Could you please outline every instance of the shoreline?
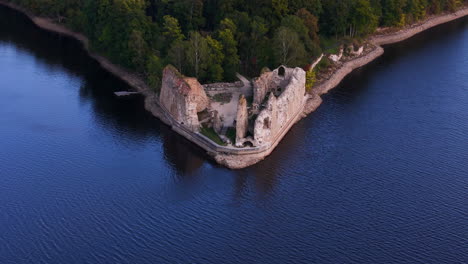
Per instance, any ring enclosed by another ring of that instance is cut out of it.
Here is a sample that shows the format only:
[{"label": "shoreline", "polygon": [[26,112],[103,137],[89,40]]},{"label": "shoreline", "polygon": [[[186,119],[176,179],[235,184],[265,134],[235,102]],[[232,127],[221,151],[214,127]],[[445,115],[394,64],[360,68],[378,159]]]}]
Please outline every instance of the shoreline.
[{"label": "shoreline", "polygon": [[[291,127],[298,122],[316,110],[322,104],[323,100],[320,96],[327,93],[340,84],[345,77],[356,69],[360,68],[368,64],[384,54],[384,49],[381,45],[387,45],[400,42],[410,38],[430,28],[464,17],[468,15],[468,7],[465,7],[453,13],[448,13],[430,17],[425,20],[409,26],[398,31],[386,34],[376,35],[372,35],[366,39],[371,44],[375,46],[373,50],[349,61],[344,62],[340,67],[336,69],[328,79],[313,88],[313,92],[309,96],[304,107],[302,114],[297,117],[292,123]],[[278,141],[275,141],[269,149],[260,154],[252,154],[247,157],[241,157],[229,155],[219,154],[215,156],[216,161],[221,164],[232,169],[240,169],[251,166],[261,161],[271,154],[286,134],[280,136]]]},{"label": "shoreline", "polygon": [[196,133],[190,133],[186,131],[168,115],[159,104],[159,98],[136,73],[133,73],[113,63],[106,58],[91,51],[89,47],[89,40],[85,35],[73,31],[62,25],[56,24],[50,19],[36,16],[18,5],[0,0],[0,5],[17,11],[28,17],[38,28],[72,38],[79,41],[92,59],[96,61],[106,70],[118,78],[125,82],[131,87],[141,93],[144,97],[145,109],[150,112],[164,123],[170,126],[173,130],[193,143],[204,149],[217,163],[231,169],[242,169],[253,165],[261,161],[271,154],[291,128],[295,124],[313,112],[320,106],[323,101],[321,95],[325,94],[340,84],[343,79],[354,70],[364,66],[373,61],[385,53],[382,46],[403,41],[430,28],[464,17],[468,15],[468,7],[465,7],[453,13],[448,13],[430,17],[422,21],[404,28],[396,32],[373,35],[367,38],[368,42],[376,47],[373,50],[358,57],[345,62],[334,71],[329,78],[313,88],[313,92],[305,97],[305,102],[303,111],[293,118],[288,126],[268,148],[256,151],[244,152],[227,152],[203,136]]},{"label": "shoreline", "polygon": [[151,90],[144,81],[136,74],[127,70],[120,66],[113,63],[108,59],[90,50],[89,43],[89,39],[81,33],[75,32],[65,27],[65,26],[54,23],[51,19],[36,16],[24,8],[12,3],[0,0],[0,5],[7,7],[21,13],[34,23],[34,25],[43,30],[51,32],[74,39],[81,43],[83,48],[91,58],[98,62],[100,66],[112,74],[126,83],[131,87],[142,94],[145,98],[145,109],[161,120],[165,124],[170,125],[170,122],[167,118],[158,104],[152,106],[149,100],[154,101],[154,95]]},{"label": "shoreline", "polygon": [[384,48],[381,46],[393,44],[406,40],[433,27],[453,21],[468,15],[468,7],[463,7],[463,8],[453,13],[448,13],[430,17],[422,21],[399,30],[395,32],[383,34],[374,34],[367,38],[367,41],[376,47],[372,51],[349,61],[345,62],[325,81],[317,86],[313,87],[312,97],[304,110],[304,114],[307,115],[316,110],[320,104],[318,97],[329,92],[331,90],[340,84],[343,79],[349,74],[356,69],[364,66],[373,61],[384,54]]}]

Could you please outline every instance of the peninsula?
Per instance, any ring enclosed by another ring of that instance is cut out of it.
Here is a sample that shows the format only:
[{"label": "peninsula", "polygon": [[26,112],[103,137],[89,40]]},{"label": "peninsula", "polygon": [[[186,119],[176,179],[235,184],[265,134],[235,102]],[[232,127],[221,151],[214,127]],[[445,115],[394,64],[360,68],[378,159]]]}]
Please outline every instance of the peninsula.
[{"label": "peninsula", "polygon": [[[232,169],[245,168],[261,161],[271,153],[295,123],[317,109],[322,102],[321,96],[337,86],[345,76],[357,68],[364,66],[384,53],[382,46],[405,40],[427,29],[468,15],[468,6],[460,6],[456,9],[428,16],[422,15],[419,21],[397,27],[380,28],[367,33],[363,31],[359,39],[352,22],[347,40],[336,42],[333,49],[323,49],[315,56],[308,56],[307,63],[297,56],[306,56],[304,52],[296,53],[295,49],[305,49],[301,45],[288,47],[286,51],[280,52],[276,69],[263,68],[259,76],[248,78],[238,73],[239,65],[235,68],[235,72],[225,71],[225,78],[219,77],[220,67],[210,67],[217,64],[214,57],[208,60],[208,65],[195,64],[193,69],[186,71],[198,77],[188,77],[181,73],[182,60],[177,60],[178,50],[174,48],[166,52],[175,58],[164,68],[157,57],[146,61],[147,69],[139,69],[139,58],[134,56],[136,68],[130,70],[126,67],[119,66],[96,50],[85,35],[74,31],[64,25],[61,20],[40,17],[16,1],[0,0],[0,4],[17,10],[25,14],[38,26],[46,30],[69,36],[80,41],[91,56],[105,68],[126,82],[145,97],[145,108],[178,133],[205,150],[218,163]],[[190,39],[194,44],[207,45],[213,53],[219,42],[209,36],[205,37],[192,32]],[[288,37],[297,40],[297,34],[283,32],[279,28],[274,39],[284,45],[298,44],[298,42],[289,42]],[[231,32],[236,30],[237,24],[225,19],[218,33],[222,41]],[[236,64],[226,59],[230,50],[225,50],[223,57],[218,64],[228,68]],[[137,73],[149,69],[162,72],[160,74],[143,76]],[[180,30],[176,25],[174,36],[167,35],[175,44]],[[173,19],[165,16],[165,25],[178,24]],[[135,34],[131,43],[144,45]],[[218,82],[213,80],[236,80],[232,82]],[[191,61],[190,54],[186,54],[184,60]],[[206,67],[204,75],[200,72],[203,67]],[[196,38],[206,38],[197,42]],[[301,17],[299,11],[297,17]]]}]

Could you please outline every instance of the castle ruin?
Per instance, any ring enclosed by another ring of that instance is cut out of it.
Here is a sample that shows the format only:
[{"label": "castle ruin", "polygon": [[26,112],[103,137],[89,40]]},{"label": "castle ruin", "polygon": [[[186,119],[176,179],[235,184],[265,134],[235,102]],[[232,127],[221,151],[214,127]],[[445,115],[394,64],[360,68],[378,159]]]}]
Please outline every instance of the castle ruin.
[{"label": "castle ruin", "polygon": [[[202,86],[196,79],[183,76],[173,66],[169,66],[164,69],[160,98],[160,102],[167,114],[173,121],[173,126],[193,132],[195,138],[209,139],[226,153],[239,153],[233,150],[242,150],[267,149],[284,135],[302,112],[306,98],[305,84],[306,72],[300,68],[289,68],[282,66],[272,71],[266,71],[251,81],[241,77],[241,81],[234,83],[225,83],[211,84]],[[214,142],[212,132],[209,136],[203,132],[208,130],[214,131],[224,143],[222,146]]]},{"label": "castle ruin", "polygon": [[209,100],[203,88],[196,78],[191,78],[183,76],[179,73],[175,67],[171,66],[167,66],[163,72],[163,79],[160,96],[160,104],[167,113],[179,124],[188,128],[194,132],[198,132],[200,128],[200,122],[197,113],[201,112],[209,107]]}]

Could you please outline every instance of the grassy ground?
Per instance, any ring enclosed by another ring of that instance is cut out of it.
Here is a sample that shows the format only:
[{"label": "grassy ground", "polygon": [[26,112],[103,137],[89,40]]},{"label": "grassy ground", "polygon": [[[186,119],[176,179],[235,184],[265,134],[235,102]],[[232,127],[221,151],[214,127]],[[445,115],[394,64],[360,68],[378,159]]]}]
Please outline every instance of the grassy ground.
[{"label": "grassy ground", "polygon": [[202,127],[200,131],[201,134],[207,137],[217,144],[222,146],[226,146],[226,145],[219,136],[214,130],[213,128]]},{"label": "grassy ground", "polygon": [[236,129],[233,127],[231,127],[227,130],[226,135],[229,138],[233,144],[235,143],[236,139]]}]

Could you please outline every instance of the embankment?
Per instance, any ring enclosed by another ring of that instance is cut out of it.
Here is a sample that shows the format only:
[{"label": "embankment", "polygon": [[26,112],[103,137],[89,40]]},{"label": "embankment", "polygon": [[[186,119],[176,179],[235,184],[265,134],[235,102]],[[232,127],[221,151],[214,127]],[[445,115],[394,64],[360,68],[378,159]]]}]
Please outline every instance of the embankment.
[{"label": "embankment", "polygon": [[442,24],[464,17],[468,15],[468,7],[465,7],[453,13],[452,13],[429,17],[429,18],[421,22],[404,28],[396,32],[380,35],[376,35],[369,37],[368,41],[376,47],[370,52],[352,60],[346,62],[332,74],[330,78],[314,88],[313,94],[310,97],[304,110],[304,115],[307,115],[316,110],[323,100],[319,97],[334,88],[350,73],[354,70],[363,66],[371,62],[382,55],[383,55],[384,50],[381,46],[395,43],[403,41],[412,37],[415,35],[435,26]]}]

